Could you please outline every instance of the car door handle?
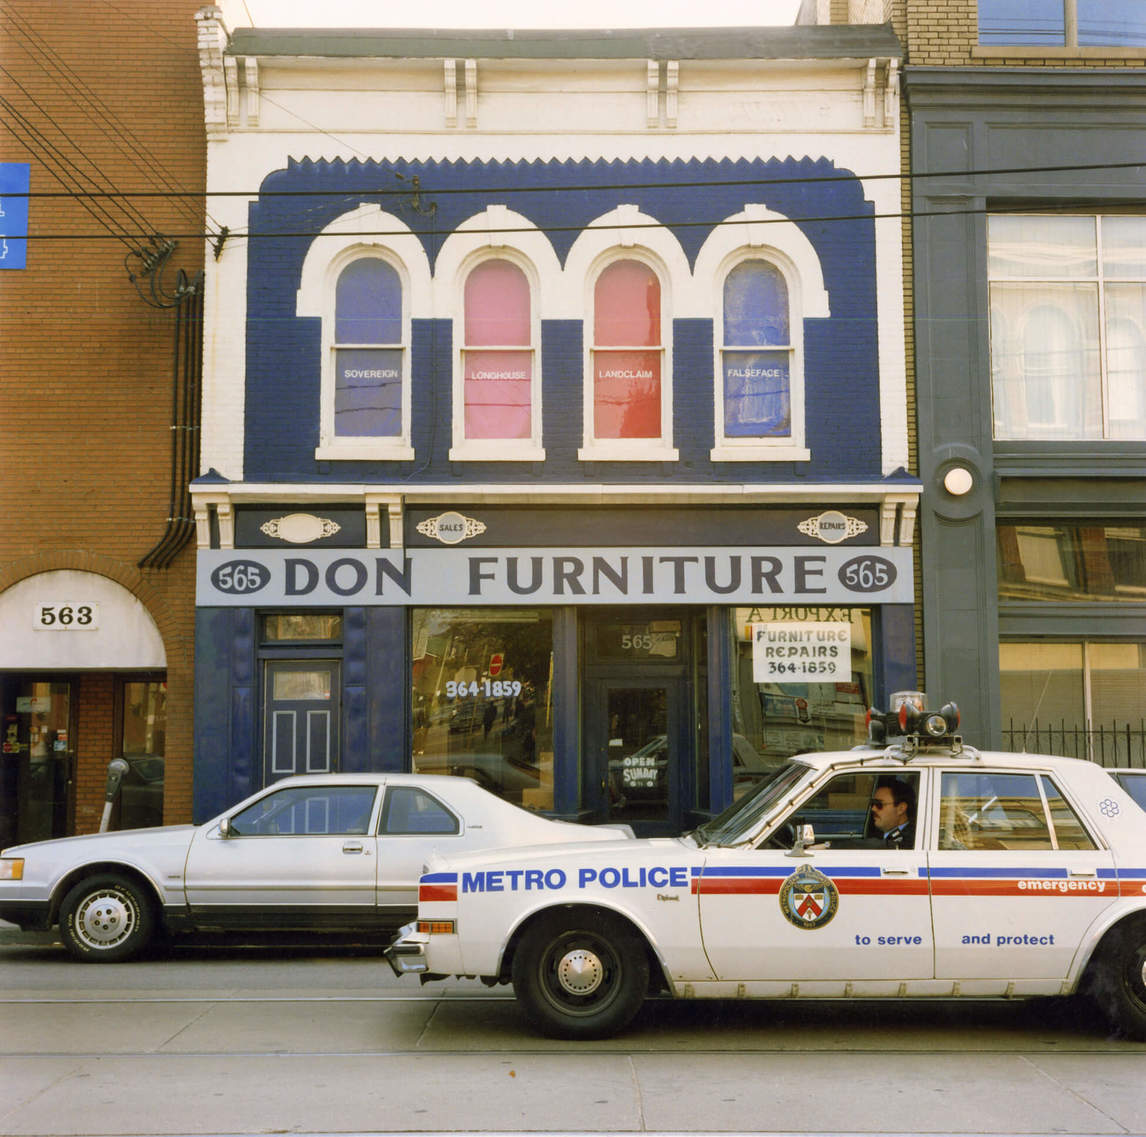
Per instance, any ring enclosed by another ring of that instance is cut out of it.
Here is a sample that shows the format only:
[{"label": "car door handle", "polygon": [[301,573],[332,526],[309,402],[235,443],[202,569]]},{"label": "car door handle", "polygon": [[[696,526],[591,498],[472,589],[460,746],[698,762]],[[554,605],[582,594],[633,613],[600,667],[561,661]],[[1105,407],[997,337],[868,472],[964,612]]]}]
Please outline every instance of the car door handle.
[{"label": "car door handle", "polygon": [[888,867],[884,866],[881,871],[882,875],[887,876],[909,876],[911,873],[911,869],[907,867],[900,868],[898,867]]},{"label": "car door handle", "polygon": [[1093,869],[1087,870],[1082,870],[1068,869],[1068,876],[1071,878],[1095,878],[1097,875],[1097,871]]},{"label": "car door handle", "polygon": [[348,841],[343,844],[342,848],[343,854],[362,854],[364,851],[364,846],[362,842],[358,841]]}]

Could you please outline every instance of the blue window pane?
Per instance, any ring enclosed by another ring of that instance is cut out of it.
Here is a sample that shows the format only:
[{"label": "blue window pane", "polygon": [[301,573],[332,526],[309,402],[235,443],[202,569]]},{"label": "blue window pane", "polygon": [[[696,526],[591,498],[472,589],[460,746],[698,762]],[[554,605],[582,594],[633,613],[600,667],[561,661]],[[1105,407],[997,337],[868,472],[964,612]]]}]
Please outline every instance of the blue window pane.
[{"label": "blue window pane", "polygon": [[724,432],[727,437],[779,437],[791,435],[791,423],[789,361],[787,352],[724,352]]},{"label": "blue window pane", "polygon": [[768,262],[752,260],[739,263],[726,277],[724,287],[724,343],[730,346],[782,346],[790,342],[787,286],[779,270]]},{"label": "blue window pane", "polygon": [[1092,46],[1113,45],[1127,47],[1146,46],[1146,1],[1138,0],[1078,0],[1078,36],[1080,46]]},{"label": "blue window pane", "polygon": [[400,350],[356,349],[341,349],[336,352],[335,429],[336,436],[371,437],[394,437],[402,435],[402,354]]},{"label": "blue window pane", "polygon": [[353,262],[340,274],[336,289],[335,343],[396,344],[402,341],[402,307],[401,284],[398,274],[390,264],[376,258],[363,258]]},{"label": "blue window pane", "polygon": [[[1065,27],[1064,0],[979,0],[979,43],[986,45],[1022,44],[1040,46],[1061,46],[1065,44]],[[1107,6],[1110,0],[1101,0],[1102,6]]]}]

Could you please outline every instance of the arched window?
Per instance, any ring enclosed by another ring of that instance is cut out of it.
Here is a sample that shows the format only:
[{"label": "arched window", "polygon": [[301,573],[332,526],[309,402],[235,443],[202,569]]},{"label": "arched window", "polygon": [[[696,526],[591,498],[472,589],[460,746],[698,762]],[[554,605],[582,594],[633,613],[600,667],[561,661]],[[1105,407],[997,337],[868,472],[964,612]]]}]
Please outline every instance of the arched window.
[{"label": "arched window", "polygon": [[534,398],[535,355],[534,328],[530,283],[522,269],[508,260],[499,258],[482,261],[467,275],[464,291],[463,341],[461,351],[463,420],[463,443],[487,440],[533,440],[535,427]]},{"label": "arched window", "polygon": [[404,333],[402,282],[396,269],[382,258],[366,256],[351,261],[338,276],[335,293],[334,331],[332,344],[334,381],[333,438],[398,438],[404,436],[404,394],[407,346]]},{"label": "arched window", "polygon": [[723,332],[720,352],[722,431],[724,439],[790,439],[793,433],[792,408],[793,352],[787,283],[777,267],[762,259],[739,261],[725,277],[723,289]]},{"label": "arched window", "polygon": [[587,423],[588,444],[608,452],[606,456],[622,458],[661,457],[660,449],[669,444],[671,420],[665,365],[661,280],[651,266],[634,258],[609,262],[596,279],[593,292],[593,318],[591,347],[592,407]]}]

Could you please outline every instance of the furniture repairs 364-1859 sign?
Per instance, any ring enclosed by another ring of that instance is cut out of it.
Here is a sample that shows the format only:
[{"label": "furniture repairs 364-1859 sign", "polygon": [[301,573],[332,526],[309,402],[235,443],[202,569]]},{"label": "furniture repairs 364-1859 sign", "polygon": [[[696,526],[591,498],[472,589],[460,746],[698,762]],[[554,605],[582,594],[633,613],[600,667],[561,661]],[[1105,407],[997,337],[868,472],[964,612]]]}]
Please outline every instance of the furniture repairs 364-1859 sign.
[{"label": "furniture repairs 364-1859 sign", "polygon": [[349,550],[200,550],[197,571],[198,606],[432,605],[611,604],[631,602],[649,604],[865,603],[912,603],[912,551],[908,548],[669,547],[590,550],[580,548]]}]

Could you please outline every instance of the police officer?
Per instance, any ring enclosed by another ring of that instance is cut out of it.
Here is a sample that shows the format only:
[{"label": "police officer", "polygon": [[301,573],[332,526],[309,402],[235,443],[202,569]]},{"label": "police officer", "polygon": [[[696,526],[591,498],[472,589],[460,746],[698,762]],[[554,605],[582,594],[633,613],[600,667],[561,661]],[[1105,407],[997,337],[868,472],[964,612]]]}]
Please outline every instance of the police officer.
[{"label": "police officer", "polygon": [[871,807],[873,824],[882,836],[882,846],[909,849],[914,848],[914,819],[915,797],[913,787],[903,779],[896,777],[881,779],[873,796]]}]

